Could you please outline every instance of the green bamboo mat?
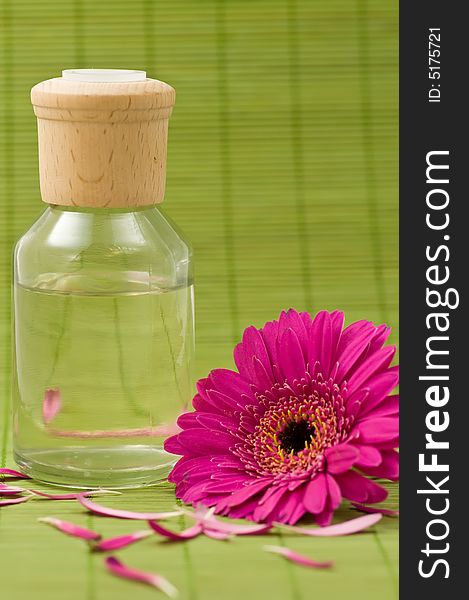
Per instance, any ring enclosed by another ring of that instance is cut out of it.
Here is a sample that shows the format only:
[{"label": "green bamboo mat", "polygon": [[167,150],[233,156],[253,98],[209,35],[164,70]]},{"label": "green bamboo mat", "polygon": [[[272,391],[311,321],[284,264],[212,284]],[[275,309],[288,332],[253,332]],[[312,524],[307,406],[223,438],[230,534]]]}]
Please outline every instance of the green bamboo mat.
[{"label": "green bamboo mat", "polygon": [[[171,122],[166,210],[192,240],[196,256],[197,297],[197,374],[202,377],[210,368],[232,366],[231,348],[247,324],[260,325],[291,305],[301,310],[344,308],[348,321],[366,318],[394,326],[393,341],[397,341],[397,58],[397,0],[113,0],[0,0],[0,325],[1,331],[0,464],[12,466],[9,422],[10,257],[13,243],[42,210],[38,188],[35,122],[28,98],[32,84],[59,74],[62,68],[87,67],[139,68],[174,85],[179,96]],[[285,536],[277,541],[320,559],[336,559],[333,572],[312,572],[294,566],[260,550],[266,539],[238,539],[228,543],[200,539],[184,545],[166,545],[150,539],[121,553],[131,565],[162,572],[180,588],[183,600],[208,600],[238,598],[305,600],[314,594],[336,599],[387,600],[397,596],[397,523],[389,518],[369,533],[338,539],[311,540]],[[112,578],[103,570],[102,557],[88,555],[80,543],[36,523],[37,516],[54,515],[97,527],[107,535],[131,530],[132,524],[88,517],[73,503],[34,502],[0,510],[0,580],[3,591],[15,600],[26,600],[33,592],[37,598],[81,600],[120,600],[131,594],[139,600],[154,597],[158,592]],[[139,509],[169,508],[174,502],[172,488],[165,486],[153,491],[129,492],[112,503]],[[337,518],[353,515],[344,507]],[[390,504],[394,504],[397,491],[393,485]]]}]

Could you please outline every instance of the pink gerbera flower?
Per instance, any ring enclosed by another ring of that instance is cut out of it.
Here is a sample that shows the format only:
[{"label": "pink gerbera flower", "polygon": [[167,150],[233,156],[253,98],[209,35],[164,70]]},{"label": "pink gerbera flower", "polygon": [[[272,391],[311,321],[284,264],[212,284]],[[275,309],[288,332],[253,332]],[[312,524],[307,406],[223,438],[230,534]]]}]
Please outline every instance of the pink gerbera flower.
[{"label": "pink gerbera flower", "polygon": [[386,498],[387,491],[364,475],[398,480],[399,458],[395,449],[398,443],[398,397],[389,395],[398,382],[398,366],[390,367],[396,347],[384,345],[390,331],[384,324],[377,327],[367,321],[358,321],[343,329],[344,313],[321,311],[314,317],[291,309],[281,314],[279,320],[266,323],[260,331],[252,326],[245,330],[242,342],[235,347],[234,358],[239,372],[223,369],[214,370],[197,384],[198,393],[193,400],[194,412],[182,414],[177,421],[182,431],[165,442],[166,451],[182,456],[170,474],[169,480],[176,483],[176,495],[185,502],[215,507],[216,513],[263,522],[296,523],[305,513],[311,513],[319,525],[328,525],[342,498],[364,504],[380,502]]}]

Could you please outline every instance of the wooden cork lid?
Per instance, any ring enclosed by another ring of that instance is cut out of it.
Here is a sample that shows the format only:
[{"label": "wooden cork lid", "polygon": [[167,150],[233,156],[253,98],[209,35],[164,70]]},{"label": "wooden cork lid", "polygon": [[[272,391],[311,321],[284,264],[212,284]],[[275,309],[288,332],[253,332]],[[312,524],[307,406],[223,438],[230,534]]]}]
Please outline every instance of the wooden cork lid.
[{"label": "wooden cork lid", "polygon": [[163,200],[165,187],[168,121],[175,101],[175,89],[163,82],[147,78],[144,71],[82,69],[63,72],[63,76],[42,82],[31,88],[31,99],[38,122],[39,162],[41,195],[44,202],[66,206],[123,208],[156,204]]}]

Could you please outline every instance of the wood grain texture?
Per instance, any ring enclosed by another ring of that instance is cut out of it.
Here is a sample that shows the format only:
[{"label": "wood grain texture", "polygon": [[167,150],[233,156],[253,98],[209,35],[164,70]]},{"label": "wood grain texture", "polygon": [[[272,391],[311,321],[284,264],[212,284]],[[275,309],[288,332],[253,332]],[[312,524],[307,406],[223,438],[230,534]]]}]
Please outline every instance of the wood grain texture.
[{"label": "wood grain texture", "polygon": [[[197,376],[205,376],[212,367],[232,367],[232,348],[246,325],[261,325],[289,306],[302,310],[343,308],[348,323],[364,317],[393,326],[392,342],[398,339],[397,286],[397,114],[398,6],[394,0],[199,0],[141,0],[100,0],[1,0],[0,95],[0,259],[1,397],[0,460],[12,466],[8,419],[9,377],[10,254],[13,242],[40,213],[36,134],[29,97],[32,84],[56,75],[65,67],[139,68],[174,85],[178,94],[177,108],[171,118],[166,198],[163,207],[193,243],[196,260]],[[309,600],[312,596],[338,600],[391,600],[397,598],[398,521],[387,518],[371,532],[340,539],[311,540],[284,535],[276,541],[319,560],[335,559],[333,572],[307,571],[260,550],[266,539],[237,539],[226,544],[200,538],[186,545],[166,544],[151,538],[122,552],[122,558],[134,567],[161,572],[180,588],[182,600],[256,599],[265,600]],[[33,592],[37,598],[83,600],[154,599],[158,592],[112,578],[103,568],[102,557],[88,554],[82,545],[35,521],[45,515],[65,518],[112,535],[134,530],[132,524],[89,517],[75,504],[33,502],[0,510],[0,541],[2,592],[17,600],[27,600]],[[137,510],[164,510],[174,506],[173,489],[168,486],[128,493],[107,503]],[[357,514],[344,504],[336,517],[340,520]],[[397,506],[397,486],[393,485],[387,506]]]},{"label": "wood grain texture", "polygon": [[38,122],[40,188],[43,202],[65,206],[121,208],[151,205],[162,202],[165,192],[168,121],[175,99],[175,90],[165,82],[149,79],[141,82],[123,83],[84,82],[55,78],[36,84],[31,91],[31,99]]}]

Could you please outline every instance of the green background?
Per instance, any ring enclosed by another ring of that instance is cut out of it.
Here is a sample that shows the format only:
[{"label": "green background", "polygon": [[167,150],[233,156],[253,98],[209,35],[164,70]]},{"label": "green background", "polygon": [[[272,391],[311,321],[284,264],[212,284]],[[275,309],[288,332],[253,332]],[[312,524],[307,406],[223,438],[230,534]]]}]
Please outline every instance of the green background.
[{"label": "green background", "polygon": [[[40,213],[35,122],[29,100],[29,90],[36,82],[59,75],[62,68],[103,67],[146,69],[149,75],[169,82],[177,89],[177,103],[171,121],[166,209],[193,243],[196,257],[197,373],[200,377],[212,368],[232,365],[232,347],[248,324],[260,325],[290,306],[303,310],[342,308],[348,321],[364,318],[393,325],[393,342],[397,340],[397,125],[398,0],[47,0],[0,0],[0,209],[1,395],[0,464],[12,466],[9,424],[10,261],[12,245]],[[386,600],[397,596],[397,521],[385,519],[371,532],[346,538],[317,540],[292,536],[240,539],[225,543],[201,538],[187,544],[164,544],[153,538],[120,553],[133,566],[161,572],[178,586],[184,600],[231,598],[299,600],[315,597]],[[130,523],[87,517],[75,503],[37,501],[0,510],[0,584],[3,593],[14,600],[30,598],[97,600],[155,597],[159,592],[113,578],[104,571],[101,557],[88,554],[82,544],[35,522],[37,517],[53,515],[93,526],[108,536],[138,528]],[[284,544],[318,559],[336,559],[336,568],[329,572],[308,571],[262,551],[263,543]],[[111,504],[150,510],[171,507],[175,500],[170,486],[125,494]],[[345,507],[338,512],[337,520],[357,515]],[[396,503],[396,489],[391,488],[390,506]]]}]

